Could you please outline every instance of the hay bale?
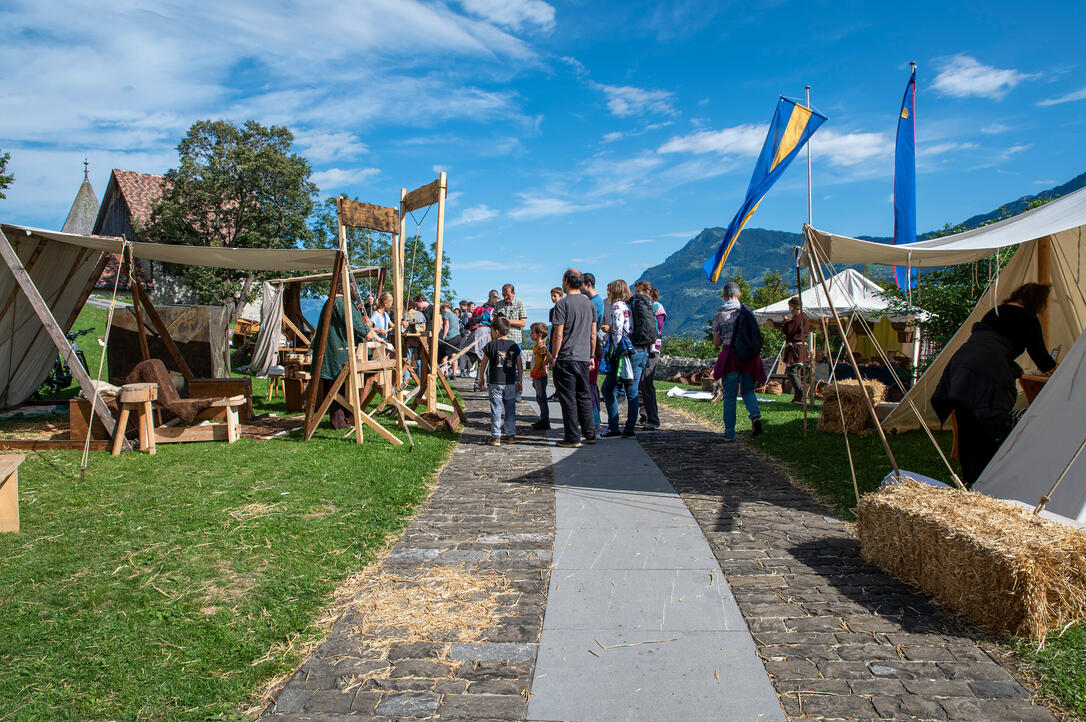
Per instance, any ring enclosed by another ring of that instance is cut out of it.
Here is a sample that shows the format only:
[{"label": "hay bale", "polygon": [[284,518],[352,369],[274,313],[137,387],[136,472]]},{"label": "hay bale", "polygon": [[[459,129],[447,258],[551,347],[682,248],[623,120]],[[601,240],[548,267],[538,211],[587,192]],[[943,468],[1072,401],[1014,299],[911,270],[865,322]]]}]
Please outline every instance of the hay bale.
[{"label": "hay bale", "polygon": [[836,389],[831,383],[824,388],[822,411],[817,428],[821,431],[829,433],[844,433],[842,426],[842,411],[848,433],[865,434],[873,430],[873,423],[862,394],[866,392],[875,406],[885,399],[886,386],[879,381],[863,379],[862,386],[855,380],[839,381]]},{"label": "hay bale", "polygon": [[1021,507],[974,492],[937,488],[911,480],[865,496],[859,502],[857,529],[863,558],[903,581],[916,586],[945,605],[996,634],[1017,634],[1039,642],[1047,632],[1086,617],[1086,532],[1036,516]]}]

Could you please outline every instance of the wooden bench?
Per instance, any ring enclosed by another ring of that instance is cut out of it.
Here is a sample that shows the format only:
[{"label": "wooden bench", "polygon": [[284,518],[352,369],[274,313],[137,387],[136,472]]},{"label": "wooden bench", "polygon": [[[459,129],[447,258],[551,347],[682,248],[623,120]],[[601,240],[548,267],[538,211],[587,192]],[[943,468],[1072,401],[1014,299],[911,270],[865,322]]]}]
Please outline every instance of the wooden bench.
[{"label": "wooden bench", "polygon": [[0,532],[19,532],[18,479],[18,468],[25,459],[23,454],[0,455]]}]

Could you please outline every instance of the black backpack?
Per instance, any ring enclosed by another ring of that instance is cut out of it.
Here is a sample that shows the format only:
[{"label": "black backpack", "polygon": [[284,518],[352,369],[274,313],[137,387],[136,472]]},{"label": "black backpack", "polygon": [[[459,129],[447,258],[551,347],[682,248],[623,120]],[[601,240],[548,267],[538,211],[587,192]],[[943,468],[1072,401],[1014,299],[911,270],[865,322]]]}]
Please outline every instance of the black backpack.
[{"label": "black backpack", "polygon": [[651,300],[643,294],[638,294],[633,296],[631,303],[632,328],[630,339],[635,348],[647,348],[653,346],[658,337],[658,327]]},{"label": "black backpack", "polygon": [[763,336],[756,319],[749,307],[743,305],[740,309],[735,322],[731,346],[740,362],[751,361],[760,355],[764,341]]}]

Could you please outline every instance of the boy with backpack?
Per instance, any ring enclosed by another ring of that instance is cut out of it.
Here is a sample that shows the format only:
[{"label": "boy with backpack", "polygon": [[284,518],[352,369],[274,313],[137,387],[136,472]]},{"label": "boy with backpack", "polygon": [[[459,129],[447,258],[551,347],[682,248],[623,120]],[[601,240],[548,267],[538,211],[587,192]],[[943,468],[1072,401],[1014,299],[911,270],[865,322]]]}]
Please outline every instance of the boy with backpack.
[{"label": "boy with backpack", "polygon": [[752,424],[752,436],[757,436],[763,431],[755,388],[766,383],[766,377],[760,356],[763,338],[752,309],[740,303],[740,287],[733,281],[727,281],[723,290],[724,303],[714,317],[712,325],[713,343],[721,349],[713,370],[713,378],[721,380],[723,392],[723,419],[725,426],[724,441],[735,442],[737,392],[741,394]]},{"label": "boy with backpack", "polygon": [[492,340],[483,347],[475,389],[480,390],[489,386],[492,437],[488,443],[492,446],[500,446],[502,441],[515,443],[515,411],[516,397],[521,388],[521,351],[519,345],[507,337],[512,324],[503,316],[497,316],[491,322]]}]

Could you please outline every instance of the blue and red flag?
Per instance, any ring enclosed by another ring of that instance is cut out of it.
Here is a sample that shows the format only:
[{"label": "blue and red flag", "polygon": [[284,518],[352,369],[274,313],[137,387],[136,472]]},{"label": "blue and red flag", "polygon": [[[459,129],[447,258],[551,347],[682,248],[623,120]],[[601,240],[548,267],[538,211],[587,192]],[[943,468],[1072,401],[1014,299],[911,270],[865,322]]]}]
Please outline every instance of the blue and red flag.
[{"label": "blue and red flag", "polygon": [[737,239],[762,199],[815,131],[828,118],[791,100],[780,96],[779,101],[751,179],[744,202],[728,227],[724,237],[713,258],[702,265],[712,283],[718,281],[725,262]]},{"label": "blue and red flag", "polygon": [[[893,241],[894,245],[912,243],[916,241],[916,174],[915,151],[915,97],[916,69],[914,64],[904,95],[898,119],[894,184],[894,232]],[[900,290],[913,289],[916,283],[915,270],[901,267],[895,267],[895,279]]]}]

